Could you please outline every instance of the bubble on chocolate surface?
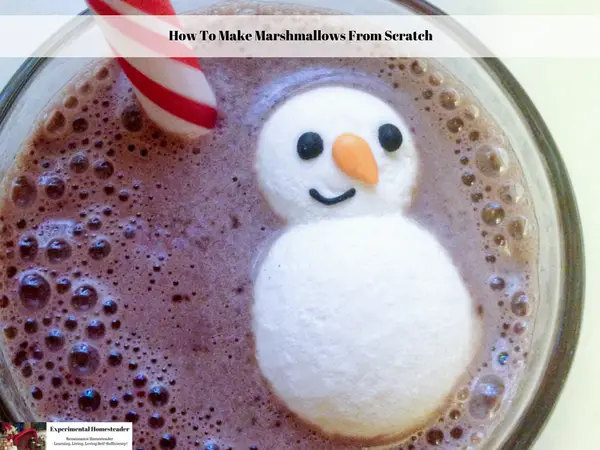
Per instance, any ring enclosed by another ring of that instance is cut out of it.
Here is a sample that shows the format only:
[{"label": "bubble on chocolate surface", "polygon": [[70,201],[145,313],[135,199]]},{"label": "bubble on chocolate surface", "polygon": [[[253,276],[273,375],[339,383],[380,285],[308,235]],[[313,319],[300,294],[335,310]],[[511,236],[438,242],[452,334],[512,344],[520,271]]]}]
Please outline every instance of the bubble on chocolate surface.
[{"label": "bubble on chocolate surface", "polygon": [[170,434],[164,434],[160,439],[159,443],[159,447],[162,449],[172,449],[176,448],[176,438],[174,435]]},{"label": "bubble on chocolate surface", "polygon": [[475,160],[477,168],[485,175],[489,177],[497,177],[503,174],[508,169],[508,154],[503,148],[491,146],[486,144],[482,146],[477,150]]},{"label": "bubble on chocolate surface", "polygon": [[108,299],[104,301],[103,306],[103,312],[107,315],[113,315],[117,312],[118,308],[118,307],[117,303],[113,300],[112,299]]},{"label": "bubble on chocolate surface", "polygon": [[86,155],[82,153],[78,153],[71,158],[70,165],[70,169],[74,172],[78,174],[83,173],[89,168],[89,161]]},{"label": "bubble on chocolate surface", "polygon": [[468,408],[470,415],[475,419],[482,420],[491,419],[500,407],[505,390],[504,382],[501,378],[495,375],[485,375],[478,380],[475,385],[468,404]]},{"label": "bubble on chocolate surface", "polygon": [[67,109],[74,109],[79,105],[79,101],[77,97],[72,95],[70,95],[65,98],[63,102],[63,106]]},{"label": "bubble on chocolate surface", "polygon": [[51,289],[47,280],[40,274],[36,272],[31,272],[23,275],[20,280],[19,285],[19,297],[24,307],[30,310],[39,310],[45,307],[49,300],[51,295]]},{"label": "bubble on chocolate surface", "polygon": [[36,400],[41,400],[43,397],[43,392],[40,388],[36,386],[31,388],[31,393],[32,397]]},{"label": "bubble on chocolate surface", "polygon": [[427,72],[427,65],[426,61],[421,59],[417,59],[410,64],[411,73],[418,76],[422,75]]},{"label": "bubble on chocolate surface", "polygon": [[89,81],[86,80],[79,83],[78,84],[76,88],[77,93],[81,96],[86,97],[90,96],[94,91],[94,89],[93,84]]},{"label": "bubble on chocolate surface", "polygon": [[498,354],[497,359],[498,363],[503,366],[507,364],[508,362],[509,356],[507,352],[502,352]]},{"label": "bubble on chocolate surface", "polygon": [[37,332],[39,329],[39,325],[36,319],[30,318],[29,318],[25,321],[24,326],[24,331],[29,334],[33,334]]},{"label": "bubble on chocolate surface", "polygon": [[133,411],[130,411],[125,414],[125,421],[133,423],[136,423],[139,419],[139,415],[137,412]]},{"label": "bubble on chocolate surface", "polygon": [[64,277],[60,277],[56,282],[56,290],[59,294],[63,294],[69,291],[71,287],[71,283],[69,279]]},{"label": "bubble on chocolate surface", "polygon": [[520,184],[516,183],[506,183],[499,187],[498,191],[498,195],[501,200],[506,204],[515,204],[519,202],[522,198],[524,193],[524,188]]},{"label": "bubble on chocolate surface", "polygon": [[110,71],[109,67],[105,66],[102,66],[96,71],[95,76],[96,80],[103,81],[101,80],[106,80],[110,75]]},{"label": "bubble on chocolate surface", "polygon": [[528,326],[526,321],[516,321],[513,326],[513,330],[515,334],[520,335],[524,334],[526,331]]},{"label": "bubble on chocolate surface", "polygon": [[112,350],[109,355],[107,359],[109,365],[115,367],[121,364],[123,357],[121,353],[120,352],[116,350]]},{"label": "bubble on chocolate surface", "polygon": [[71,255],[72,250],[70,245],[65,239],[59,238],[54,238],[47,243],[46,250],[47,258],[50,263],[58,263],[67,260]]},{"label": "bubble on chocolate surface", "polygon": [[53,110],[49,115],[45,123],[45,131],[51,136],[60,134],[65,131],[66,127],[66,117],[62,112],[58,110]]},{"label": "bubble on chocolate surface", "polygon": [[37,240],[35,237],[27,235],[22,237],[19,241],[18,247],[20,257],[25,261],[30,261],[34,260],[37,254],[39,245]]},{"label": "bubble on chocolate surface", "polygon": [[51,379],[51,385],[55,388],[62,386],[63,381],[62,377],[57,375],[58,376],[53,376]]},{"label": "bubble on chocolate surface", "polygon": [[34,183],[25,175],[19,175],[12,183],[12,193],[11,197],[14,204],[20,208],[28,208],[35,202],[37,195],[37,191]]},{"label": "bubble on chocolate surface", "polygon": [[103,161],[99,161],[95,163],[94,168],[94,173],[96,177],[102,180],[108,179],[112,176],[114,172],[114,166],[110,161],[104,160]]},{"label": "bubble on chocolate surface", "polygon": [[81,311],[85,311],[89,310],[95,306],[98,300],[98,294],[96,289],[92,286],[88,284],[84,284],[75,288],[71,299],[71,303],[75,310]]},{"label": "bubble on chocolate surface", "polygon": [[494,244],[498,246],[498,247],[502,247],[506,245],[506,240],[505,236],[501,234],[498,234],[494,236],[493,240]]},{"label": "bubble on chocolate surface", "polygon": [[44,189],[47,197],[54,200],[60,199],[64,194],[66,188],[65,183],[61,177],[53,176],[48,178],[43,181]]},{"label": "bubble on chocolate surface", "polygon": [[18,334],[16,327],[12,326],[5,326],[3,331],[6,338],[10,340],[16,338]]},{"label": "bubble on chocolate surface", "polygon": [[441,91],[439,95],[439,102],[442,107],[447,110],[454,110],[459,106],[460,102],[460,95],[456,89],[450,88],[446,88]]},{"label": "bubble on chocolate surface", "polygon": [[80,117],[75,119],[72,123],[72,128],[74,132],[78,133],[82,133],[86,131],[88,129],[89,125],[88,121],[84,118]]},{"label": "bubble on chocolate surface", "polygon": [[98,350],[89,344],[85,343],[78,343],[71,348],[68,355],[68,368],[71,374],[83,377],[92,375],[96,372],[100,365],[100,356]]},{"label": "bubble on chocolate surface", "polygon": [[142,374],[138,374],[134,377],[133,384],[136,388],[141,388],[145,386],[148,380],[146,376],[147,375],[140,373]]},{"label": "bubble on chocolate surface", "polygon": [[142,113],[140,109],[137,105],[127,105],[121,113],[121,123],[125,129],[131,132],[139,132],[143,127],[143,120]]},{"label": "bubble on chocolate surface", "polygon": [[89,322],[86,328],[86,334],[89,339],[96,340],[100,339],[104,336],[106,332],[106,328],[103,322],[98,319],[93,319],[89,321]]},{"label": "bubble on chocolate surface", "polygon": [[65,343],[65,338],[63,333],[58,329],[53,329],[49,331],[44,340],[46,346],[48,350],[52,352],[56,352],[60,350],[64,347]]},{"label": "bubble on chocolate surface", "polygon": [[78,324],[76,317],[72,316],[66,317],[64,325],[67,330],[72,331],[76,329]]},{"label": "bubble on chocolate surface", "polygon": [[444,76],[439,72],[433,72],[429,77],[429,84],[433,86],[439,86],[443,84],[444,80]]},{"label": "bubble on chocolate surface", "polygon": [[131,403],[133,402],[135,397],[134,396],[132,392],[125,392],[127,393],[123,394],[122,398],[125,403]]},{"label": "bubble on chocolate surface", "polygon": [[471,444],[476,445],[478,445],[482,443],[484,438],[485,438],[485,434],[480,431],[476,431],[471,434],[470,439]]},{"label": "bubble on chocolate surface", "polygon": [[148,425],[153,429],[157,429],[161,428],[165,425],[165,421],[164,417],[157,413],[153,413],[148,420]]},{"label": "bubble on chocolate surface", "polygon": [[129,403],[133,402],[134,398],[134,396],[132,392],[126,392],[122,397],[124,402]]},{"label": "bubble on chocolate surface", "polygon": [[84,412],[92,412],[98,410],[100,406],[101,402],[101,397],[99,393],[94,389],[86,389],[79,395],[78,402],[79,409]]},{"label": "bubble on chocolate surface", "polygon": [[492,290],[497,291],[503,290],[506,286],[506,284],[505,280],[501,277],[497,275],[492,275],[489,279],[488,281],[489,285]]},{"label": "bubble on chocolate surface", "polygon": [[163,386],[153,386],[150,390],[148,394],[148,398],[152,405],[156,407],[163,406],[167,404],[169,399],[169,394],[167,389]]},{"label": "bubble on chocolate surface", "polygon": [[472,104],[465,106],[463,110],[463,117],[468,120],[472,121],[476,119],[480,116],[480,112],[478,107]]},{"label": "bubble on chocolate surface", "polygon": [[33,374],[33,370],[31,364],[27,362],[25,363],[24,363],[21,369],[21,374],[22,374],[24,378],[29,378]]},{"label": "bubble on chocolate surface", "polygon": [[135,227],[134,227],[131,225],[127,225],[124,229],[123,234],[126,239],[131,239],[135,238]]},{"label": "bubble on chocolate surface", "polygon": [[507,225],[507,229],[509,234],[513,239],[517,240],[521,240],[527,235],[528,229],[528,222],[525,217],[519,216],[521,217],[515,217],[510,219]]},{"label": "bubble on chocolate surface", "polygon": [[428,443],[431,445],[437,446],[441,445],[444,441],[444,434],[440,429],[436,428],[429,430],[426,435],[427,444]]},{"label": "bubble on chocolate surface", "polygon": [[459,117],[453,117],[447,121],[447,127],[450,132],[455,133],[462,131],[464,124],[464,120]]},{"label": "bubble on chocolate surface", "polygon": [[468,186],[472,186],[475,182],[476,180],[476,176],[470,171],[465,171],[461,177],[461,179],[464,185]]},{"label": "bubble on chocolate surface", "polygon": [[511,310],[515,315],[520,317],[527,316],[530,311],[530,305],[529,300],[525,292],[521,291],[517,291],[512,295],[511,302]]},{"label": "bubble on chocolate surface", "polygon": [[35,347],[31,348],[30,349],[31,355],[33,359],[38,360],[38,361],[43,359],[44,355],[43,351],[40,347],[36,345]]},{"label": "bubble on chocolate surface", "polygon": [[101,260],[105,258],[110,254],[111,250],[111,246],[107,239],[96,239],[89,247],[88,253],[91,258],[95,260]]},{"label": "bubble on chocolate surface", "polygon": [[91,218],[90,218],[87,223],[87,227],[92,230],[97,230],[101,228],[102,226],[102,222],[100,218],[96,216]]},{"label": "bubble on chocolate surface", "polygon": [[481,216],[483,221],[488,225],[492,226],[499,225],[503,221],[505,216],[505,212],[503,208],[498,203],[490,202],[485,206],[482,210]]}]

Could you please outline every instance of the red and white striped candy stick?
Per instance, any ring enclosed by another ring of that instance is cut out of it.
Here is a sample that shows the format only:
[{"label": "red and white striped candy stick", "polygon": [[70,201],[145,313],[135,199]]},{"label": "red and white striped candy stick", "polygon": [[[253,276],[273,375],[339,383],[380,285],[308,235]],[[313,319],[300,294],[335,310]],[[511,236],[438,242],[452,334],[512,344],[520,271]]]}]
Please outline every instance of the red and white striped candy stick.
[{"label": "red and white striped candy stick", "polygon": [[[146,21],[114,20],[103,26],[103,31],[113,49],[117,54],[117,59],[124,72],[131,82],[142,106],[150,118],[160,127],[166,131],[189,136],[198,136],[206,133],[215,127],[217,117],[216,98],[190,46],[180,44],[186,57],[170,57],[164,54],[162,50],[173,43],[168,42],[168,35],[163,31],[166,24],[172,29],[179,28],[179,23],[165,17],[160,19],[162,27],[148,27]],[[86,0],[91,10],[99,16],[126,16],[137,15],[160,16],[175,16],[175,11],[169,0]],[[119,56],[119,48],[131,47],[137,45],[148,47],[154,53],[165,57],[139,58],[124,58]]]}]

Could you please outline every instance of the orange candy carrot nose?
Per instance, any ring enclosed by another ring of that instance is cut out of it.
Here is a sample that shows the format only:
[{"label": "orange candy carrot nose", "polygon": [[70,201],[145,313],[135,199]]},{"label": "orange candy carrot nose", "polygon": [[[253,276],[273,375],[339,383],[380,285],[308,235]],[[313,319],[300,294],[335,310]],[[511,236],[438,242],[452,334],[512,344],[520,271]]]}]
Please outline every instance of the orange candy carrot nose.
[{"label": "orange candy carrot nose", "polygon": [[344,133],[337,138],[334,143],[332,155],[335,163],[344,173],[351,177],[369,184],[378,184],[378,167],[372,152],[367,142],[359,136],[349,133]]}]

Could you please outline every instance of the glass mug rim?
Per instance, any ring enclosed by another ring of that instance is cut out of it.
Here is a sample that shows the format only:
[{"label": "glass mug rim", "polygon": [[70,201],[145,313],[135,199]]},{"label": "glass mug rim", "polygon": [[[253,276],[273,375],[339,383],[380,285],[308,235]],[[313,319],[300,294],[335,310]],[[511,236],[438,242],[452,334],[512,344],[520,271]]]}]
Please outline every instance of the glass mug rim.
[{"label": "glass mug rim", "polygon": [[[541,115],[521,85],[500,60],[492,57],[474,59],[494,80],[513,103],[528,127],[539,154],[543,161],[552,187],[558,214],[558,223],[564,236],[561,252],[562,270],[564,277],[560,293],[562,300],[559,305],[558,315],[560,322],[551,350],[552,355],[543,371],[536,390],[515,426],[501,445],[503,450],[524,450],[530,448],[541,433],[557,402],[565,383],[572,364],[579,337],[583,311],[585,276],[583,237],[580,218],[571,182],[564,163],[557,146]],[[48,58],[27,58],[0,93],[0,129],[5,122],[16,100]],[[426,0],[387,0],[409,9],[414,13],[426,15],[449,15]],[[66,31],[61,29],[49,41],[49,47],[63,43],[71,33],[77,33],[77,27]],[[22,421],[12,416],[0,391],[0,417],[14,421]],[[465,36],[470,36],[467,31],[458,26],[459,31]],[[78,15],[90,15],[90,11],[86,9]]]}]

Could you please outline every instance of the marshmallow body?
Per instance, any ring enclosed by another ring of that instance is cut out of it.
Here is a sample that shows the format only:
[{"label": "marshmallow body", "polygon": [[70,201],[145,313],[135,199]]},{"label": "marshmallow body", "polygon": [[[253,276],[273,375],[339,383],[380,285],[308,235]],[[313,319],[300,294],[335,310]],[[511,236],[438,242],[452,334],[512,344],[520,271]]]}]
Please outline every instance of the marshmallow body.
[{"label": "marshmallow body", "polygon": [[395,214],[382,216],[370,216],[323,220],[290,228],[273,245],[262,262],[255,278],[253,320],[259,366],[273,390],[291,411],[328,434],[365,439],[388,438],[410,432],[421,426],[444,406],[474,357],[481,326],[472,299],[449,255],[433,236],[410,219]]}]

